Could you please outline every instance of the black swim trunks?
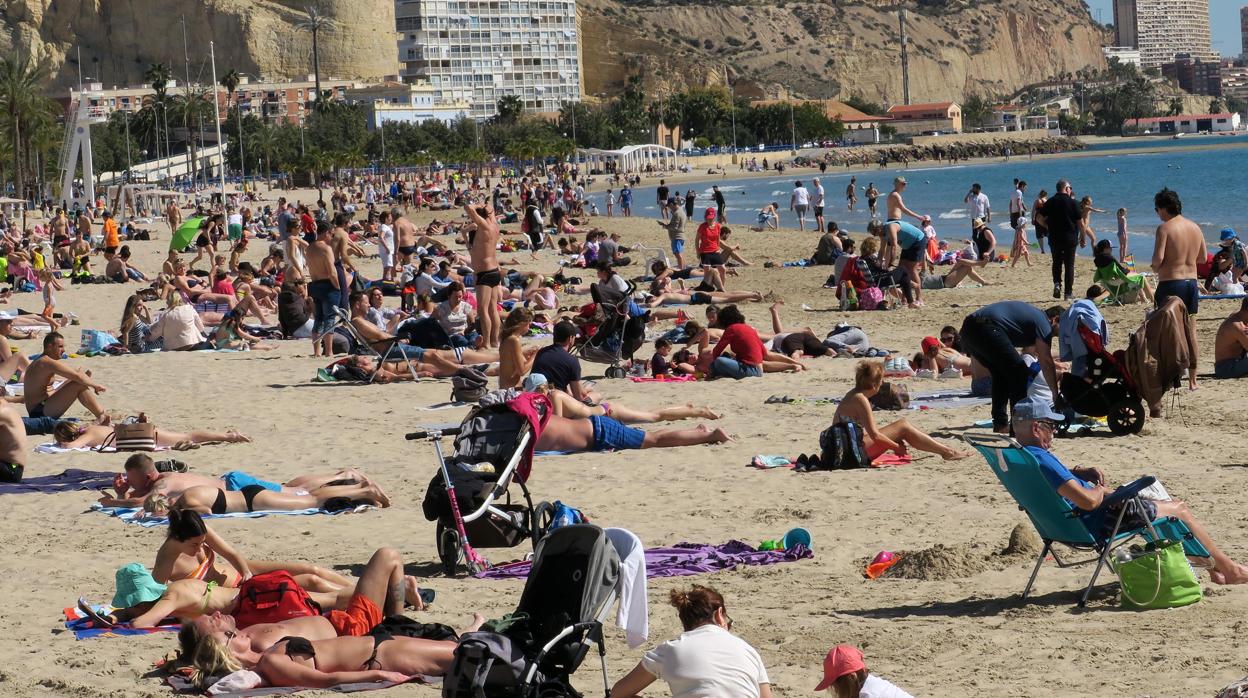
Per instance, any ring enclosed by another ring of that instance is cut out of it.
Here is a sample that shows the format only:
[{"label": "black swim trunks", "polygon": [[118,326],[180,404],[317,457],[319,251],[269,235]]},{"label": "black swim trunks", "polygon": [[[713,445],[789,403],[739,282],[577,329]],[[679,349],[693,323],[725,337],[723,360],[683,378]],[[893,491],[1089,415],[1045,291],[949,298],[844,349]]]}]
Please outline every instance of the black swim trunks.
[{"label": "black swim trunks", "polygon": [[0,462],[0,482],[5,483],[20,483],[24,473],[24,466],[20,464],[4,462]]},{"label": "black swim trunks", "polygon": [[239,490],[244,496],[248,512],[254,511],[254,507],[253,505],[255,497],[262,492],[267,491],[267,488],[260,485],[247,485]]},{"label": "black swim trunks", "polygon": [[1199,288],[1197,282],[1193,279],[1160,281],[1154,292],[1155,307],[1160,308],[1169,297],[1176,297],[1184,303],[1189,315],[1197,315],[1199,306]]},{"label": "black swim trunks", "polygon": [[29,417],[34,418],[41,418],[45,416],[46,399],[33,406],[28,406],[27,409]]},{"label": "black swim trunks", "polygon": [[414,245],[407,245],[405,246],[400,246],[397,248],[400,253],[404,255],[411,255],[415,253],[418,247]]},{"label": "black swim trunks", "polygon": [[475,279],[476,286],[497,287],[502,284],[502,276],[499,267],[494,269],[480,272],[476,274]]},{"label": "black swim trunks", "polygon": [[690,294],[690,304],[694,305],[705,304],[712,304],[712,298],[709,293],[695,291]]}]

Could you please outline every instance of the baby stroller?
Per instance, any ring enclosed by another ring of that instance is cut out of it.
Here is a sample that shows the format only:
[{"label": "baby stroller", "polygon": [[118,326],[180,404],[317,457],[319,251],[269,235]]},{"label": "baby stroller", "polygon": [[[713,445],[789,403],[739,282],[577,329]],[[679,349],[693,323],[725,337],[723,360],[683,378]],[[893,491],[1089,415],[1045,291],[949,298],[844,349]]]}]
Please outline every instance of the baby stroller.
[{"label": "baby stroller", "polygon": [[[1088,380],[1068,373],[1061,379],[1059,391],[1067,405],[1080,414],[1095,417],[1106,417],[1108,426],[1115,435],[1138,434],[1143,427],[1146,412],[1133,380],[1124,367],[1125,352],[1110,352],[1104,346],[1099,335],[1081,323],[1078,328],[1080,337],[1088,351]],[[1060,427],[1063,433],[1069,429],[1071,423],[1069,419]]]},{"label": "baby stroller", "polygon": [[484,631],[463,634],[443,683],[443,698],[555,698],[581,696],[570,684],[570,677],[583,661],[592,643],[597,645],[603,677],[604,695],[609,696],[602,623],[619,596],[620,557],[602,529],[589,524],[560,527],[539,542],[517,611],[496,626],[497,632]]},{"label": "baby stroller", "polygon": [[596,307],[591,323],[596,325],[597,330],[578,345],[578,353],[582,359],[595,363],[609,364],[605,374],[607,378],[623,378],[628,374],[620,364],[623,359],[631,357],[644,341],[645,321],[640,317],[630,317],[629,310],[630,301],[635,291],[635,285],[628,281],[627,289],[622,292],[599,283],[591,284],[591,295]]},{"label": "baby stroller", "polygon": [[[407,440],[425,440],[433,442],[439,463],[439,471],[430,482],[422,506],[425,519],[437,522],[436,541],[439,558],[447,575],[455,574],[461,561],[471,575],[489,566],[475,549],[515,547],[528,538],[536,546],[553,518],[553,506],[544,501],[535,506],[524,479],[519,476],[517,468],[532,438],[531,426],[523,417],[502,404],[473,409],[458,428],[414,432],[406,435]],[[442,436],[454,436],[455,454],[449,459],[444,458],[441,446]],[[513,502],[510,487],[513,483],[519,486],[523,503]]]}]

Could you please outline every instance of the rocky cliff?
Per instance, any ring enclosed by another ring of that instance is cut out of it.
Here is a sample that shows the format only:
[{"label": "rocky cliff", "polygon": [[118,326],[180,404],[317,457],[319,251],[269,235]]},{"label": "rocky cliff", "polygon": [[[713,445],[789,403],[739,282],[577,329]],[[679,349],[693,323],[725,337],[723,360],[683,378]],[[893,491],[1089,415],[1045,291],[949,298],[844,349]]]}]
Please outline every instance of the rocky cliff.
[{"label": "rocky cliff", "polygon": [[[874,101],[901,103],[902,93],[897,7],[895,2],[747,0],[581,0],[587,94],[613,92],[628,74],[640,72],[646,78],[648,94],[661,94],[690,85],[722,84],[726,67],[739,91],[773,97],[789,94],[813,98],[861,96]],[[970,93],[1003,94],[1055,74],[1105,64],[1099,47],[1109,39],[1080,3],[1040,0],[1023,3],[998,1],[922,0],[907,5],[911,99],[915,102],[957,100]]]},{"label": "rocky cliff", "polygon": [[[108,86],[138,83],[151,63],[166,63],[179,83],[184,80],[182,18],[186,20],[192,80],[210,81],[210,69],[207,65],[208,41],[214,40],[219,74],[231,68],[253,75],[293,77],[312,74],[311,35],[293,27],[303,15],[305,0],[0,0],[0,52],[16,48],[50,60],[58,88],[77,84],[79,49],[83,74]],[[324,3],[336,26],[320,35],[321,76],[374,78],[398,73],[393,0],[329,0]]]}]

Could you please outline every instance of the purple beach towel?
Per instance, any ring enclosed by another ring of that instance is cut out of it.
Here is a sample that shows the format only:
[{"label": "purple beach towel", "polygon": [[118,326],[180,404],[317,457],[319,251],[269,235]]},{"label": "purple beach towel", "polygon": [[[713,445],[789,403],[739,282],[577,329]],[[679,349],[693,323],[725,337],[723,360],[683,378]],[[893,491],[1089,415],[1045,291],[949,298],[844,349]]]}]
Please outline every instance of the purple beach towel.
[{"label": "purple beach towel", "polygon": [[0,483],[0,494],[43,493],[55,493],[84,490],[97,490],[111,487],[116,473],[103,471],[92,471],[76,469],[67,469],[60,474],[30,477],[26,477],[19,483]]},{"label": "purple beach towel", "polygon": [[[741,541],[731,540],[724,544],[713,545],[682,542],[670,547],[651,548],[645,551],[647,578],[688,576],[730,569],[740,565],[767,565],[813,558],[813,551],[800,544],[788,550],[761,551]],[[531,565],[530,561],[520,561],[497,566],[476,574],[479,579],[527,578]]]}]

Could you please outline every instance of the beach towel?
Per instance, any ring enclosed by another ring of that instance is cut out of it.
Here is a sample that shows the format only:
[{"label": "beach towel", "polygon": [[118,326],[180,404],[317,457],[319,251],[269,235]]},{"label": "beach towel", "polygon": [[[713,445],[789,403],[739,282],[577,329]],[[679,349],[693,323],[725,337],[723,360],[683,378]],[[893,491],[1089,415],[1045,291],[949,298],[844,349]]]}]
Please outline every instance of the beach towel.
[{"label": "beach towel", "polygon": [[[230,686],[224,690],[211,690],[217,686],[210,687],[209,694],[223,698],[250,698],[264,696],[289,695],[307,690],[317,690],[341,693],[351,693],[384,689],[400,684],[389,682],[379,682],[344,684],[329,688],[315,689],[300,687],[270,687],[240,688],[250,683],[239,675],[252,674],[253,672],[240,671],[223,678],[221,682],[229,682]],[[177,694],[203,694],[188,678],[177,674],[170,674],[164,680]],[[430,681],[414,681],[410,683],[427,683]]]},{"label": "beach towel", "polygon": [[[967,390],[956,391],[941,391],[917,394],[911,394],[909,409],[931,409],[970,407],[990,404],[991,397],[978,397],[973,395]],[[825,396],[793,397],[786,395],[772,395],[765,399],[764,404],[839,404],[841,398],[837,396]]]},{"label": "beach towel", "polygon": [[630,377],[631,381],[637,383],[672,383],[696,381],[696,377],[692,375],[676,375],[674,376],[652,377]]},{"label": "beach towel", "polygon": [[[284,515],[305,516],[321,514],[335,516],[340,514],[361,512],[373,508],[371,505],[361,505],[356,507],[335,512],[327,511],[323,509],[313,508],[289,511],[285,510],[264,510],[249,512],[240,512],[220,514],[206,514],[201,518],[208,519],[241,518],[250,519],[259,518],[272,515]],[[126,523],[137,524],[146,528],[168,525],[168,519],[164,517],[145,517],[141,508],[113,507],[106,507],[97,503],[91,505],[90,511],[97,511],[119,519]]]},{"label": "beach towel", "polygon": [[[159,626],[151,628],[141,628],[119,627],[107,628],[95,627],[93,621],[87,617],[76,607],[68,607],[63,610],[65,620],[64,627],[73,632],[77,640],[134,636],[171,631],[176,632],[181,629],[179,624]],[[113,612],[114,608],[106,604],[102,604],[91,607],[102,616]]]},{"label": "beach towel", "polygon": [[[750,466],[760,469],[794,468],[796,463],[795,459],[786,456],[774,455],[756,455],[751,460]],[[874,468],[889,467],[909,464],[913,462],[913,458],[909,455],[901,456],[888,452],[873,460],[870,467]]]},{"label": "beach towel", "polygon": [[[117,452],[116,448],[111,446],[103,448],[87,447],[66,448],[57,446],[54,442],[47,442],[36,446],[33,452],[44,454],[60,454],[78,452],[115,453]],[[165,451],[170,450],[168,447],[156,447],[154,451]]]},{"label": "beach towel", "polygon": [[[670,547],[653,548],[645,551],[646,576],[651,579],[665,577],[688,576],[731,569],[741,565],[758,566],[790,562],[813,557],[813,552],[804,546],[798,545],[788,550],[761,551],[741,541],[731,540],[724,544],[713,545],[682,542]],[[487,579],[526,578],[532,565],[530,561],[519,561],[494,567],[475,574],[477,578]]]},{"label": "beach towel", "polygon": [[433,404],[428,406],[422,407],[419,409],[426,411],[434,411],[458,408],[468,406],[476,403],[457,401],[448,401]]},{"label": "beach towel", "polygon": [[112,486],[115,473],[103,471],[92,471],[76,469],[67,469],[57,475],[26,477],[20,483],[0,483],[0,494],[45,493],[45,494],[85,490],[96,490]]}]

